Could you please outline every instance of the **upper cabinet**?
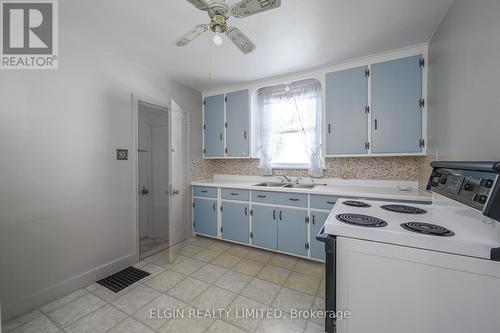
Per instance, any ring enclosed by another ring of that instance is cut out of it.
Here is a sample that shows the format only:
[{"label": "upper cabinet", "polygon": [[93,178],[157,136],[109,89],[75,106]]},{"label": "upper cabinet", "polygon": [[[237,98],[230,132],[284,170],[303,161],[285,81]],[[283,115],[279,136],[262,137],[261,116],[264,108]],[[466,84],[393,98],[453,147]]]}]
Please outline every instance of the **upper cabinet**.
[{"label": "upper cabinet", "polygon": [[243,157],[249,157],[249,120],[250,116],[249,109],[249,90],[244,90],[213,96],[206,97],[204,100],[204,151],[204,157],[208,158]]},{"label": "upper cabinet", "polygon": [[358,155],[414,155],[424,153],[425,135],[423,128],[424,115],[422,111],[425,105],[423,94],[423,69],[424,63],[422,55],[417,55],[334,72],[326,74],[326,81],[325,140],[327,156]]},{"label": "upper cabinet", "polygon": [[224,135],[225,113],[225,95],[218,95],[205,98],[204,103],[204,153],[205,157],[224,157],[225,155]]},{"label": "upper cabinet", "polygon": [[423,145],[422,138],[422,110],[423,105],[422,94],[422,77],[421,56],[415,56],[389,61],[372,65],[371,73],[372,93],[372,153],[415,153],[422,152]]},{"label": "upper cabinet", "polygon": [[364,154],[368,153],[368,116],[367,112],[368,104],[368,66],[355,68],[326,74],[326,85],[325,89],[326,105],[326,155],[349,154]]},{"label": "upper cabinet", "polygon": [[227,100],[226,105],[226,121],[227,125],[226,132],[226,137],[227,157],[249,157],[249,151],[249,93],[248,89],[236,92],[233,92],[226,95]]}]

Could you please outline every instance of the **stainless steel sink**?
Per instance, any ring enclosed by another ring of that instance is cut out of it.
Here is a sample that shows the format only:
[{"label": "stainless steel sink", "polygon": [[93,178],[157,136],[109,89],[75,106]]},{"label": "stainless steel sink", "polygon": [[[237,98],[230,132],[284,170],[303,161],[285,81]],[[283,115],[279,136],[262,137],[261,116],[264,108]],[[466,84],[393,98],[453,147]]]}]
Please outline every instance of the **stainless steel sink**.
[{"label": "stainless steel sink", "polygon": [[289,183],[284,186],[286,188],[291,188],[308,189],[312,189],[318,185],[314,184],[303,184]]},{"label": "stainless steel sink", "polygon": [[286,184],[278,182],[277,182],[266,182],[262,183],[256,184],[253,186],[270,187],[282,187]]}]

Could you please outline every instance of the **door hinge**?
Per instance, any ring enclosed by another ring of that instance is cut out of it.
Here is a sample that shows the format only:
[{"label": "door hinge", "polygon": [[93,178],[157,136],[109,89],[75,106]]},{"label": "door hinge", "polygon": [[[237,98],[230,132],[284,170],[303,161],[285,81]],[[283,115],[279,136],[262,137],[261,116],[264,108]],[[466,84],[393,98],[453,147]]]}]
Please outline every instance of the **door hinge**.
[{"label": "door hinge", "polygon": [[206,153],[206,149],[203,149],[203,153],[205,156]]},{"label": "door hinge", "polygon": [[424,99],[420,99],[419,104],[420,108],[424,108],[425,106],[425,100]]},{"label": "door hinge", "polygon": [[204,123],[203,127],[203,130],[206,130],[206,125]]},{"label": "door hinge", "polygon": [[227,123],[226,121],[224,126],[225,126],[226,129],[227,127]]},{"label": "door hinge", "polygon": [[195,227],[195,222],[193,220],[193,227]]},{"label": "door hinge", "polygon": [[203,105],[206,105],[206,98],[203,102]]},{"label": "door hinge", "polygon": [[425,59],[423,58],[422,57],[419,61],[419,67],[421,68],[425,67]]},{"label": "door hinge", "polygon": [[250,212],[250,216],[253,216],[253,210],[251,208]]},{"label": "door hinge", "polygon": [[250,238],[253,238],[253,232],[250,232]]},{"label": "door hinge", "polygon": [[310,218],[309,217],[305,217],[305,223],[308,224],[310,220]]},{"label": "door hinge", "polygon": [[365,149],[368,150],[370,149],[370,143],[369,142],[365,142]]},{"label": "door hinge", "polygon": [[308,250],[309,248],[309,244],[307,241],[305,244],[305,250]]},{"label": "door hinge", "polygon": [[365,113],[368,114],[370,113],[370,106],[366,105],[368,106],[365,106]]},{"label": "door hinge", "polygon": [[228,149],[226,147],[225,149],[225,153],[227,154],[228,153]]},{"label": "door hinge", "polygon": [[227,96],[225,96],[225,102],[227,102]]},{"label": "door hinge", "polygon": [[220,210],[222,213],[223,210],[223,206],[221,205]]},{"label": "door hinge", "polygon": [[195,204],[194,201],[192,205],[193,207],[194,208],[195,208]]},{"label": "door hinge", "polygon": [[420,139],[419,144],[420,148],[424,148],[425,146],[425,139]]},{"label": "door hinge", "polygon": [[365,71],[365,77],[369,77],[370,75],[370,71],[371,70],[367,69]]}]

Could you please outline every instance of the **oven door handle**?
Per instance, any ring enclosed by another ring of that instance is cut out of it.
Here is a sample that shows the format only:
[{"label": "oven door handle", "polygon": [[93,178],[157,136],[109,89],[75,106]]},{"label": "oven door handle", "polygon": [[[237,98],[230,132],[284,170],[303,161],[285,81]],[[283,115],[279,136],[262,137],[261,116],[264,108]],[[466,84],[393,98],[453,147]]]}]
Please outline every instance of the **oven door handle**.
[{"label": "oven door handle", "polygon": [[316,239],[317,240],[321,242],[326,243],[326,242],[329,237],[329,235],[325,233],[325,226],[324,226],[319,230],[321,231],[317,234]]}]

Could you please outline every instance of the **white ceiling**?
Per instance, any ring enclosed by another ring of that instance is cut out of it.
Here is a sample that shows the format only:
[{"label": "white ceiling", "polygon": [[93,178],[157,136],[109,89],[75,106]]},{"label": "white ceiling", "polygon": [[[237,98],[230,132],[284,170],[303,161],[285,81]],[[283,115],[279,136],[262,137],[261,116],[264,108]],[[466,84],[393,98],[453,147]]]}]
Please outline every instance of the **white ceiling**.
[{"label": "white ceiling", "polygon": [[73,37],[88,38],[101,47],[110,48],[105,50],[164,74],[200,91],[220,86],[279,75],[421,43],[428,41],[453,0],[283,0],[280,8],[243,19],[231,18],[229,24],[238,27],[253,40],[258,49],[245,57],[226,37],[221,47],[212,46],[213,79],[208,81],[208,34],[203,35],[185,48],[176,48],[172,43],[178,36],[200,23],[208,23],[209,19],[206,13],[198,10],[185,0],[76,0],[59,2],[61,29],[69,29],[60,33],[70,32]]}]

